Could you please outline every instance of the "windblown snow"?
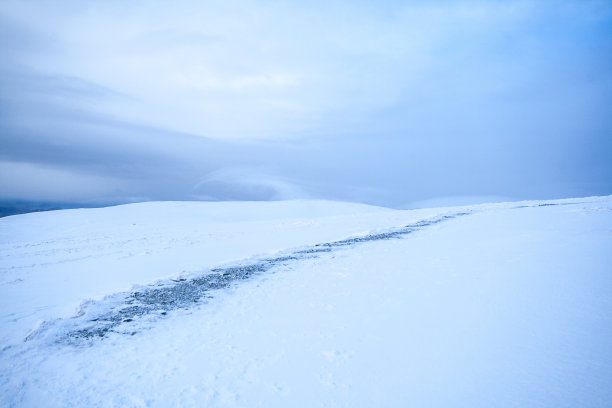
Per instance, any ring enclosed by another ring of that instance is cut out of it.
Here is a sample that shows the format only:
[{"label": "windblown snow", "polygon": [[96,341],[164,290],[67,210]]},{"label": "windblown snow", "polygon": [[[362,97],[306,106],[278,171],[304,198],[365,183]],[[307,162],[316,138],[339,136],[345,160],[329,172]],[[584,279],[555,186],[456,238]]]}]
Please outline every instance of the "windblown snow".
[{"label": "windblown snow", "polygon": [[153,202],[97,209],[65,210],[0,218],[0,407],[406,407],[612,407],[612,196],[550,201],[537,201],[403,211],[356,204],[303,200],[279,202]]}]

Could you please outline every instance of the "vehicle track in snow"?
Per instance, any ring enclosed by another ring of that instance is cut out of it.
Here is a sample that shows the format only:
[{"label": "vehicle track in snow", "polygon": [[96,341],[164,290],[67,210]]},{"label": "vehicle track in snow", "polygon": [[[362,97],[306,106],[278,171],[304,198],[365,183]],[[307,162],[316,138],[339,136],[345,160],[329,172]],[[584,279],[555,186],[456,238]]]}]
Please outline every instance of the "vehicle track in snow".
[{"label": "vehicle track in snow", "polygon": [[462,211],[428,218],[401,227],[335,241],[316,244],[308,247],[284,251],[275,257],[264,257],[250,261],[210,269],[196,277],[172,279],[125,292],[110,295],[101,300],[85,302],[76,316],[42,323],[40,327],[26,337],[26,341],[38,338],[51,338],[54,342],[78,345],[85,344],[104,338],[112,333],[133,335],[142,330],[144,324],[168,316],[170,312],[181,309],[189,309],[202,305],[217,291],[228,288],[238,282],[280,269],[300,260],[316,258],[324,254],[365,244],[371,242],[398,239],[431,226],[474,213],[470,211]]}]

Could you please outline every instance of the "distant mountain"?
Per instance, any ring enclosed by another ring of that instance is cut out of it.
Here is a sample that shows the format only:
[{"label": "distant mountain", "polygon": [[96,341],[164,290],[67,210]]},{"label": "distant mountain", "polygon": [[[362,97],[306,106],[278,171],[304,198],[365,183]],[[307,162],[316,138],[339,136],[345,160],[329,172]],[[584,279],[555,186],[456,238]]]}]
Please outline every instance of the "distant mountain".
[{"label": "distant mountain", "polygon": [[87,208],[97,207],[96,205],[80,203],[52,202],[26,201],[0,201],[0,217],[35,212],[48,211],[64,209]]}]

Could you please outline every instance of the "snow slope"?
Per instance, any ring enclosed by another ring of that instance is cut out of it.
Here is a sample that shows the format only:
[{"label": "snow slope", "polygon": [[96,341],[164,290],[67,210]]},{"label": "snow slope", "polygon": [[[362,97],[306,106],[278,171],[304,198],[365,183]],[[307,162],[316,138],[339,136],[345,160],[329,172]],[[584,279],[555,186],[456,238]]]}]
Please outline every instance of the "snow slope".
[{"label": "snow slope", "polygon": [[74,315],[84,299],[99,298],[111,293],[129,289],[135,284],[144,284],[163,278],[176,277],[187,273],[205,271],[207,267],[324,240],[339,239],[351,234],[362,233],[372,228],[392,226],[406,218],[396,215],[387,209],[356,204],[298,200],[282,202],[151,202],[103,208],[43,212],[0,218],[0,306],[3,329],[0,339],[0,346],[21,341],[38,322]]},{"label": "snow slope", "polygon": [[[393,406],[608,407],[612,402],[612,196],[544,202],[528,202],[408,211],[398,211],[354,204],[311,201],[264,203],[146,203],[100,209],[72,210],[0,218],[0,301],[1,308],[0,405],[32,407],[128,406],[179,407]],[[64,327],[85,327],[94,312],[134,298],[133,293],[155,293],[215,273],[213,268],[220,265],[256,265],[262,259],[274,260],[269,268],[210,292],[210,297],[174,309],[155,303],[164,312],[134,316],[99,338],[65,342]],[[344,240],[359,235],[373,239]]]}]

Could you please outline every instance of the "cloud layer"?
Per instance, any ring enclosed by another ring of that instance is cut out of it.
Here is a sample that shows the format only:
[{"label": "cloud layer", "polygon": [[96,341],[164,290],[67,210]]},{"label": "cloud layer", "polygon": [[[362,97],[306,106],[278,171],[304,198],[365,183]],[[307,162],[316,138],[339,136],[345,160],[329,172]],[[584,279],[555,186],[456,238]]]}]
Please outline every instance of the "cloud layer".
[{"label": "cloud layer", "polygon": [[2,2],[0,10],[0,128],[0,199],[112,202],[157,199],[273,199],[312,197],[353,200],[400,207],[413,201],[452,196],[502,196],[512,198],[540,198],[612,193],[612,121],[608,110],[612,103],[612,7],[607,1],[522,1],[352,2],[290,3],[237,1],[207,2],[184,0],[171,2],[119,1]]}]

